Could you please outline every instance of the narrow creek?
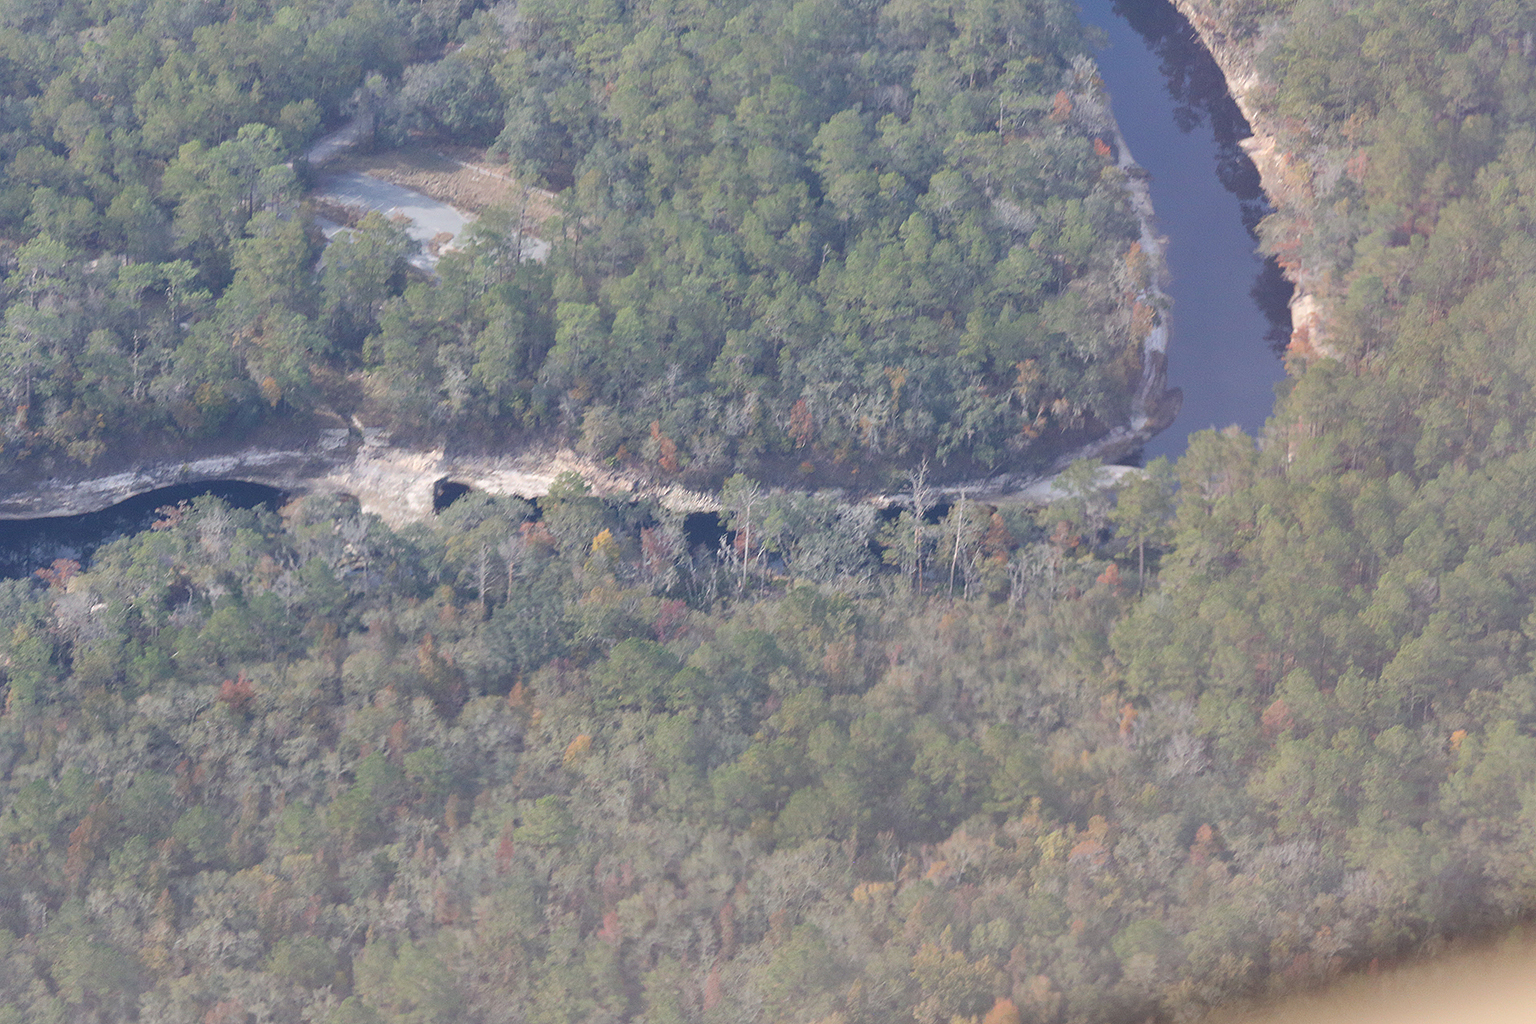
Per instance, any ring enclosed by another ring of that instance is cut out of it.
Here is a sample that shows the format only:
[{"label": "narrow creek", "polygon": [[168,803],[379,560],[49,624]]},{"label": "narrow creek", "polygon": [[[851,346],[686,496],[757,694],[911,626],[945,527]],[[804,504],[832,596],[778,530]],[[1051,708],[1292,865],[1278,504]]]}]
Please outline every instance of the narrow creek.
[{"label": "narrow creek", "polygon": [[1255,228],[1267,209],[1257,170],[1238,144],[1250,129],[1228,93],[1220,71],[1187,22],[1166,0],[1080,0],[1084,22],[1104,31],[1108,43],[1096,54],[1100,72],[1110,94],[1113,113],[1138,164],[1149,173],[1151,197],[1160,233],[1166,236],[1171,300],[1168,385],[1183,389],[1183,407],[1174,423],[1145,446],[1144,458],[1182,455],[1191,432],[1236,424],[1251,434],[1260,430],[1274,403],[1274,385],[1285,376],[1280,355],[1289,336],[1289,286],[1273,263],[1257,256]]}]

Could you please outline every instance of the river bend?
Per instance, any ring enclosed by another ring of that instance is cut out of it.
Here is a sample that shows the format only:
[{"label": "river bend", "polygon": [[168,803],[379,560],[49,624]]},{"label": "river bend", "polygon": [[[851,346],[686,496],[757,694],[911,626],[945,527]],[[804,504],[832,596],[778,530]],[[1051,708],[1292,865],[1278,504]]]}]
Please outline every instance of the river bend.
[{"label": "river bend", "polygon": [[[1084,21],[1102,30],[1107,41],[1097,58],[1121,132],[1137,162],[1150,174],[1152,200],[1161,234],[1167,235],[1166,258],[1171,280],[1166,289],[1172,299],[1168,383],[1183,389],[1183,408],[1173,425],[1147,444],[1144,457],[1181,455],[1192,431],[1235,424],[1255,434],[1269,414],[1283,369],[1278,355],[1289,333],[1288,286],[1273,265],[1258,258],[1253,230],[1267,210],[1256,170],[1238,144],[1249,129],[1226,90],[1221,74],[1185,19],[1165,0],[1082,0]],[[104,540],[148,526],[156,507],[191,495],[145,495],[90,515],[0,523],[0,577],[26,575],[57,557],[86,558]],[[423,216],[418,232],[458,234],[468,217],[418,193],[405,193]],[[272,500],[280,492],[236,480],[181,486],[209,490],[246,506]],[[400,198],[376,189],[352,200],[362,207],[400,206]],[[458,218],[450,226],[430,220],[440,206]],[[356,140],[338,132],[337,152]]]}]

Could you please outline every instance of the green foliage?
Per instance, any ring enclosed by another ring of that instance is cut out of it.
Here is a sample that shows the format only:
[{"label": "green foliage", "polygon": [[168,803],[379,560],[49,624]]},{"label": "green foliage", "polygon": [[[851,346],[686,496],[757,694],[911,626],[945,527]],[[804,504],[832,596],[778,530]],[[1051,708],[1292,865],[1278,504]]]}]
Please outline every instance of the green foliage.
[{"label": "green foliage", "polygon": [[679,710],[688,705],[689,692],[675,692],[673,682],[682,666],[677,657],[659,643],[631,637],[617,645],[599,668],[592,675],[592,698],[595,709],[608,711],[622,708],[640,710]]},{"label": "green foliage", "polygon": [[311,988],[317,988],[333,983],[338,963],[336,955],[323,940],[313,936],[306,936],[296,939],[284,939],[275,943],[264,964],[266,970],[278,980]]},{"label": "green foliage", "polygon": [[438,953],[452,947],[449,942],[416,943],[406,940],[397,944],[386,942],[373,943],[364,948],[354,965],[354,983],[362,1000],[377,1010],[384,1021],[398,1021],[402,1024],[424,1024],[457,1018],[462,1011],[462,1000],[453,977]]},{"label": "green foliage", "polygon": [[399,75],[409,49],[425,55],[445,41],[440,33],[408,31],[409,12],[369,1],[321,11],[261,4],[212,8],[188,14],[163,4],[54,5],[44,17],[18,10],[3,17],[7,51],[29,55],[5,81],[14,112],[5,120],[7,176],[0,205],[0,227],[16,250],[22,274],[6,281],[0,359],[11,373],[4,460],[45,451],[88,464],[123,440],[164,432],[196,437],[249,428],[265,417],[306,411],[321,399],[309,372],[335,341],[355,345],[357,331],[370,325],[368,310],[317,310],[311,279],[316,234],[307,210],[299,205],[300,182],[291,160],[326,125],[339,121],[368,72]]},{"label": "green foliage", "polygon": [[564,801],[557,796],[549,795],[538,799],[528,806],[523,815],[523,823],[518,826],[515,835],[519,841],[538,847],[558,847],[571,841],[575,836],[574,820]]}]

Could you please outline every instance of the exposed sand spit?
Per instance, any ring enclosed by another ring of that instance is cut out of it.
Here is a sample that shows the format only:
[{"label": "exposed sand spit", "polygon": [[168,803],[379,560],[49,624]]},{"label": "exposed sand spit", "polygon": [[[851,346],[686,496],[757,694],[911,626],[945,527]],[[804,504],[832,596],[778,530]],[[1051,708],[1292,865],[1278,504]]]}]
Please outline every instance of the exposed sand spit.
[{"label": "exposed sand spit", "polygon": [[[461,209],[481,213],[495,205],[517,210],[524,202],[524,188],[506,169],[486,162],[483,151],[461,147],[443,147],[433,149],[412,145],[396,150],[373,154],[353,153],[338,162],[345,167],[391,183],[412,189]],[[541,189],[529,188],[524,228],[536,232],[542,223],[559,212],[554,195]]]}]

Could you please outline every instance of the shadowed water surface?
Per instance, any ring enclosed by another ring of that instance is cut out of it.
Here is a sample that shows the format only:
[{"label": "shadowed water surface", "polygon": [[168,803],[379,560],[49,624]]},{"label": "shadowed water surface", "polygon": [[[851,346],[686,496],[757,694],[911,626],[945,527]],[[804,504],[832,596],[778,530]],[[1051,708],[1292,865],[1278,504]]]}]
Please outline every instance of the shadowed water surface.
[{"label": "shadowed water surface", "polygon": [[1147,446],[1145,457],[1181,455],[1191,432],[1234,424],[1256,434],[1273,408],[1274,385],[1285,376],[1280,355],[1289,336],[1289,287],[1274,264],[1257,256],[1254,229],[1268,210],[1255,167],[1237,143],[1251,131],[1226,90],[1223,76],[1186,21],[1166,0],[1082,0],[1083,21],[1104,31],[1108,44],[1096,53],[1101,75],[1110,93],[1114,114],[1137,162],[1149,172],[1159,231],[1167,236],[1172,302],[1168,384],[1183,389],[1184,405],[1175,423]]}]

